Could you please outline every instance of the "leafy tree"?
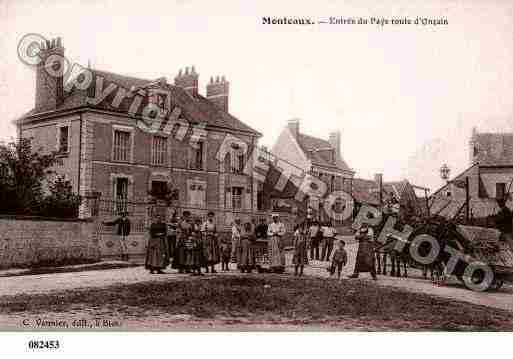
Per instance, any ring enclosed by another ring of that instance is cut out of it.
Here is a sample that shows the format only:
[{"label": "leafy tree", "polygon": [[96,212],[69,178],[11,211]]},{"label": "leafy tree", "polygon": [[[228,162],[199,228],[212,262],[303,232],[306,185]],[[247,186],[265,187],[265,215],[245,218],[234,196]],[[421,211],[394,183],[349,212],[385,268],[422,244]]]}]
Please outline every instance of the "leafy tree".
[{"label": "leafy tree", "polygon": [[161,187],[155,187],[151,189],[148,193],[154,200],[161,200],[165,201],[167,206],[172,206],[173,202],[179,199],[179,193],[178,189],[174,188],[173,187],[170,183],[166,183],[166,185]]},{"label": "leafy tree", "polygon": [[74,193],[73,192],[71,182],[62,176],[57,176],[55,180],[49,184],[50,194],[44,198],[41,210],[42,214],[48,216],[64,218],[74,218],[78,217],[78,213],[81,200],[80,196]]},{"label": "leafy tree", "polygon": [[49,154],[42,154],[37,151],[32,151],[31,139],[23,138],[17,142],[13,142],[6,144],[0,144],[0,199],[0,213],[23,214],[38,214],[43,196],[42,183],[46,176],[52,173],[51,167],[59,161],[56,151]]}]

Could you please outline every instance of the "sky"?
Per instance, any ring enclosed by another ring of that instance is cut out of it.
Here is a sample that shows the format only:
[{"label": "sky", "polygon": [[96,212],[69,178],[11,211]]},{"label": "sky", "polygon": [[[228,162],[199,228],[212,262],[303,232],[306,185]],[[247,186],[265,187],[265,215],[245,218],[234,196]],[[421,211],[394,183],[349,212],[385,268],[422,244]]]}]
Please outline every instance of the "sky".
[{"label": "sky", "polygon": [[[62,37],[67,59],[86,66],[89,61],[94,68],[150,79],[166,77],[171,81],[181,67],[194,65],[200,76],[200,93],[204,93],[209,76],[224,75],[230,83],[230,112],[244,122],[263,133],[260,143],[271,147],[289,118],[300,118],[300,132],[328,139],[330,131],[341,130],[342,155],[358,177],[371,178],[377,173],[383,173],[385,181],[406,179],[415,184],[436,190],[441,184],[439,167],[447,162],[454,176],[469,165],[468,143],[473,126],[479,131],[496,132],[513,131],[513,1],[460,1],[380,0],[341,1],[319,0],[305,4],[294,1],[218,1],[176,0],[135,2],[82,0],[60,1],[0,0],[0,140],[10,140],[16,133],[11,121],[33,108],[35,84],[34,69],[22,63],[17,56],[17,44],[26,33],[38,33],[47,38]],[[449,22],[446,26],[384,25],[262,25],[262,17],[306,17],[319,21],[335,18],[445,18]]]}]

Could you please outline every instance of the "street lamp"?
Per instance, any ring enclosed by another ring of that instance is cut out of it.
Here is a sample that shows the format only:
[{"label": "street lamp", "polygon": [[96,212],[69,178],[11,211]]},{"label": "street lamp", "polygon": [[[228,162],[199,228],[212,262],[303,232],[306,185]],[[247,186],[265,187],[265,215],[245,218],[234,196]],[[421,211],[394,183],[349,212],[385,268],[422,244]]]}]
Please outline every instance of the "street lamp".
[{"label": "street lamp", "polygon": [[444,163],[440,169],[440,174],[441,178],[447,182],[447,184],[451,184],[456,187],[465,189],[465,210],[466,214],[465,215],[467,223],[469,222],[470,216],[470,197],[469,180],[468,176],[463,179],[456,179],[452,181],[449,180],[450,176],[450,168]]},{"label": "street lamp", "polygon": [[451,171],[449,167],[448,167],[446,163],[445,163],[441,166],[440,171],[440,175],[442,179],[448,182],[448,181],[450,177],[450,171]]}]

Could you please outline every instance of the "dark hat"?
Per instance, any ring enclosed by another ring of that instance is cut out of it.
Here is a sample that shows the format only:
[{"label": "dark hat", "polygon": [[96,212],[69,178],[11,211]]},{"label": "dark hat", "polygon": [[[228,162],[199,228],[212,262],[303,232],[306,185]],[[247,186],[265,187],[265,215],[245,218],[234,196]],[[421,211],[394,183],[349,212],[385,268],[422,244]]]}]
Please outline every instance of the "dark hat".
[{"label": "dark hat", "polygon": [[209,211],[207,215],[207,216],[211,217],[209,216],[215,216],[215,213],[213,211]]},{"label": "dark hat", "polygon": [[183,211],[182,215],[187,217],[190,216],[191,212],[190,214],[190,211]]}]

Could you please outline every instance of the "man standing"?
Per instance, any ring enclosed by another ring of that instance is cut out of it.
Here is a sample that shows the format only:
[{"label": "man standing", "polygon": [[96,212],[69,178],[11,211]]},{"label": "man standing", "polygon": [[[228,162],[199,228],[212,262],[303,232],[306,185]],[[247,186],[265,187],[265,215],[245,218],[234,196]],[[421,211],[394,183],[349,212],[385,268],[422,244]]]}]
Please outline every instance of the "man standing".
[{"label": "man standing", "polygon": [[265,218],[261,218],[260,221],[260,223],[256,226],[255,233],[255,237],[258,239],[267,239],[267,236],[268,226],[266,222]]},{"label": "man standing", "polygon": [[321,259],[325,261],[329,261],[330,259],[331,253],[333,249],[334,239],[335,241],[336,230],[333,226],[331,222],[327,222],[325,226],[323,228],[323,240],[322,255]]},{"label": "man standing", "polygon": [[270,268],[275,272],[284,272],[285,268],[285,258],[283,240],[282,238],[286,233],[284,224],[279,221],[279,215],[275,213],[272,216],[273,222],[269,225],[268,230],[268,236],[270,237],[269,244]]},{"label": "man standing", "polygon": [[236,264],[238,247],[240,242],[241,232],[242,229],[240,223],[240,219],[236,218],[234,222],[232,229],[231,251],[231,262]]},{"label": "man standing", "polygon": [[500,209],[496,217],[496,226],[500,233],[500,237],[499,237],[501,241],[510,242],[512,241],[513,227],[513,216],[511,211],[506,205],[506,200],[503,198],[497,200]]},{"label": "man standing", "polygon": [[319,224],[315,221],[313,221],[310,226],[309,229],[310,251],[310,260],[319,260],[319,242],[320,244],[319,235],[320,229]]},{"label": "man standing", "polygon": [[117,235],[120,236],[120,242],[121,260],[128,261],[128,251],[126,243],[126,239],[130,234],[131,225],[130,221],[128,217],[128,212],[122,212],[120,217],[113,221],[109,222],[103,222],[103,224],[111,226],[112,225],[117,225]]}]

